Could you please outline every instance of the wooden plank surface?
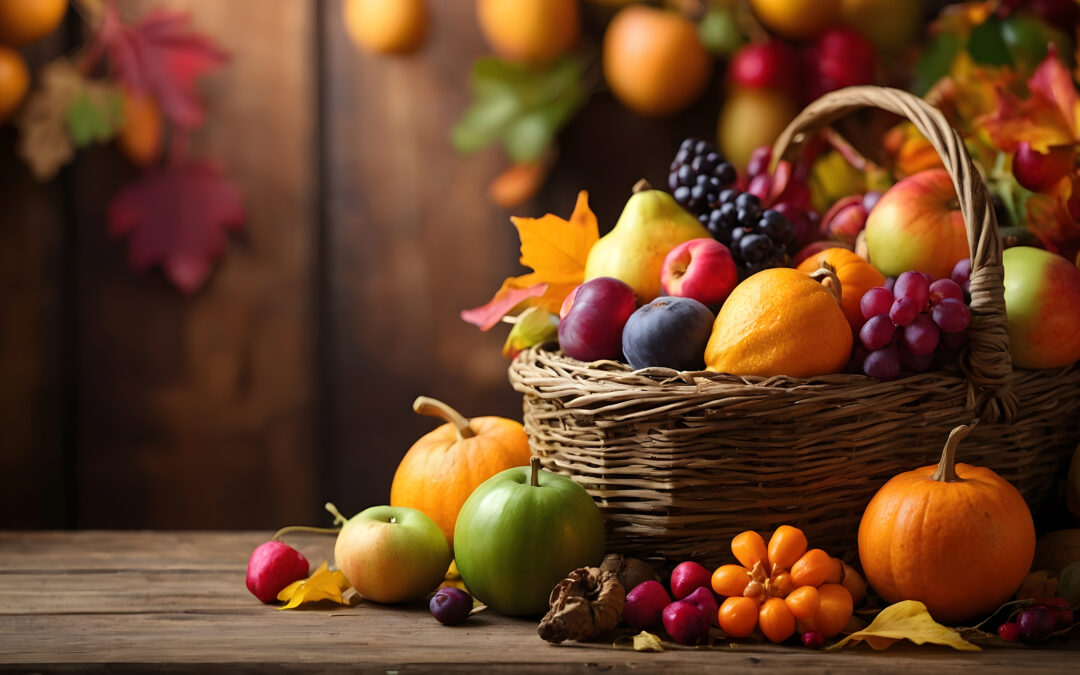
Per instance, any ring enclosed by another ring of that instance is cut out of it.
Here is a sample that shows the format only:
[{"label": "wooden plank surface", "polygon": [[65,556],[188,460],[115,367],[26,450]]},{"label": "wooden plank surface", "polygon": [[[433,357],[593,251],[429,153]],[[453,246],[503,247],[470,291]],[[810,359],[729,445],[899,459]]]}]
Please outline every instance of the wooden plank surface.
[{"label": "wooden plank surface", "polygon": [[[858,673],[862,672],[1009,673],[1023,669],[1043,673],[1075,673],[1078,645],[989,649],[979,653],[962,653],[943,648],[900,645],[879,653],[860,645],[831,655],[794,647],[755,645],[708,649],[673,648],[661,653],[638,653],[604,643],[551,645],[537,637],[535,620],[505,618],[483,611],[458,627],[444,627],[432,619],[423,604],[385,607],[363,601],[355,607],[283,611],[259,604],[244,588],[243,574],[251,549],[269,536],[269,532],[88,532],[0,533],[0,672],[65,672],[104,669],[128,672],[167,671],[354,672],[490,672],[539,673],[572,672],[747,672]],[[331,549],[332,537],[300,536],[289,539],[313,558]]]},{"label": "wooden plank surface", "polygon": [[76,169],[78,304],[77,454],[79,527],[267,527],[317,518],[314,399],[315,363],[315,120],[317,104],[313,45],[317,4],[292,0],[127,0],[119,5],[125,16],[137,20],[148,8],[162,6],[190,12],[194,29],[207,34],[230,51],[232,61],[200,83],[208,109],[208,125],[193,136],[192,156],[217,158],[242,191],[249,215],[247,228],[235,238],[202,290],[188,300],[167,282],[159,268],[139,277],[127,266],[126,242],[108,238],[105,217],[108,201],[121,185],[137,175],[108,148],[89,153]]}]

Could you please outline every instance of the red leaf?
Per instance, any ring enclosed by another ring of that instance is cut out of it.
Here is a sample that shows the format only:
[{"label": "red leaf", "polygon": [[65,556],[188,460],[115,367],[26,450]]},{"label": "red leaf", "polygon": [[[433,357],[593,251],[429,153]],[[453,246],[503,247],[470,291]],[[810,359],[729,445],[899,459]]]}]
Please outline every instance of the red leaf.
[{"label": "red leaf", "polygon": [[205,110],[195,85],[199,76],[215,69],[228,60],[228,54],[207,37],[191,31],[189,14],[160,9],[153,9],[137,23],[128,25],[122,22],[114,5],[110,2],[106,7],[101,27],[97,37],[97,46],[107,52],[113,73],[135,95],[152,95],[160,104],[163,114],[176,125],[189,128],[201,126],[205,118]]},{"label": "red leaf", "polygon": [[211,263],[223,254],[227,246],[226,229],[240,229],[247,218],[238,189],[226,179],[216,165],[203,161],[192,161],[182,164],[172,164],[152,170],[137,182],[122,189],[110,204],[108,214],[110,236],[129,235],[129,263],[139,273],[155,264],[161,264],[170,280],[185,294],[190,295],[199,289],[209,274]]},{"label": "red leaf", "polygon": [[539,283],[521,288],[516,288],[514,283],[517,279],[509,278],[504,282],[503,286],[488,303],[477,308],[462,310],[459,314],[463,320],[477,326],[486,331],[498,324],[501,319],[522,301],[543,295],[547,288],[548,283]]}]

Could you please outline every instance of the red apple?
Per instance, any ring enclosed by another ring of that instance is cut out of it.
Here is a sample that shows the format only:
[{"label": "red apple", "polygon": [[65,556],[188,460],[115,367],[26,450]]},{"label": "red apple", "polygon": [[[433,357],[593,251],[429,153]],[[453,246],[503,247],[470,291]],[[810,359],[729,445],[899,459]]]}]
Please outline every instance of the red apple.
[{"label": "red apple", "polygon": [[871,84],[874,78],[876,63],[876,52],[872,44],[858,32],[849,28],[836,27],[828,30],[817,38],[808,52],[803,62],[807,72],[807,83],[809,98],[815,99],[828,92],[848,86]]},{"label": "red apple", "polygon": [[865,229],[865,241],[870,262],[887,277],[895,277],[906,271],[913,270],[931,274],[936,278],[947,278],[958,261],[969,256],[967,237],[952,181],[947,172],[941,169],[930,169],[902,179],[884,193],[867,218]]},{"label": "red apple", "polygon": [[738,282],[736,267],[728,247],[713,238],[698,238],[681,243],[671,250],[665,258],[661,270],[662,288],[665,294],[674,296],[692,298],[707,306],[722,304]]},{"label": "red apple", "polygon": [[790,46],[781,40],[772,40],[764,43],[747,44],[732,55],[728,70],[728,74],[733,84],[748,88],[769,88],[783,91],[795,97],[797,93],[796,70],[791,66],[798,62],[798,53]]},{"label": "red apple", "polygon": [[853,246],[858,236],[865,226],[868,212],[864,205],[863,195],[850,195],[839,200],[832,205],[822,218],[821,223],[822,233],[835,240]]},{"label": "red apple", "polygon": [[1021,141],[1014,155],[1012,166],[1014,176],[1020,185],[1032,191],[1041,192],[1049,190],[1075,168],[1076,153],[1072,145],[1050,148],[1048,153],[1042,153],[1032,148],[1029,142]]},{"label": "red apple", "polygon": [[246,577],[247,589],[262,602],[267,603],[274,601],[280,591],[293,582],[306,578],[309,572],[309,562],[299,551],[280,541],[270,540],[257,547],[250,556]]},{"label": "red apple", "polygon": [[1080,359],[1080,270],[1063,257],[1045,250],[1031,247],[1013,247],[1003,251],[1004,286],[1009,344],[1014,366],[1022,368],[1054,368],[1063,367]]}]

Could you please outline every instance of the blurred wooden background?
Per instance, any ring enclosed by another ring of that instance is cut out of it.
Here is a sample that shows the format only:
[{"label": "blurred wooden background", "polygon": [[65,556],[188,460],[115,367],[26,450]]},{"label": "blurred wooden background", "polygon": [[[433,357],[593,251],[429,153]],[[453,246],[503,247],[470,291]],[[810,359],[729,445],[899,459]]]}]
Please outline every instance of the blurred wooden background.
[{"label": "blurred wooden background", "polygon": [[[510,214],[489,204],[483,192],[507,162],[497,149],[462,158],[449,146],[449,131],[468,103],[467,79],[472,60],[488,52],[475,23],[472,0],[432,0],[432,35],[422,52],[406,59],[371,56],[354,48],[343,31],[340,0],[120,0],[121,11],[137,16],[153,4],[187,9],[200,29],[231,51],[232,63],[205,81],[210,121],[196,139],[194,153],[220,158],[244,193],[250,220],[201,292],[185,300],[156,269],[140,277],[127,267],[125,242],[106,237],[105,207],[118,188],[136,174],[111,146],[87,150],[53,182],[38,185],[14,154],[15,132],[10,125],[0,128],[0,476],[0,527],[271,528],[293,523],[325,524],[324,501],[333,501],[347,514],[388,501],[393,470],[411,443],[437,423],[410,412],[417,394],[440,397],[467,415],[496,414],[521,418],[520,398],[508,385],[500,351],[505,328],[484,333],[458,319],[459,310],[486,302],[505,276],[521,273]],[[677,144],[686,134],[713,137],[721,83],[717,81],[691,111],[664,121],[638,119],[601,90],[559,139],[559,160],[542,193],[515,213],[569,215],[578,189],[589,188],[602,232],[612,227],[632,184],[643,176],[660,185]],[[82,36],[78,18],[71,14],[64,30],[24,51],[33,68],[76,47]],[[604,15],[587,14],[583,53],[595,54]]]}]

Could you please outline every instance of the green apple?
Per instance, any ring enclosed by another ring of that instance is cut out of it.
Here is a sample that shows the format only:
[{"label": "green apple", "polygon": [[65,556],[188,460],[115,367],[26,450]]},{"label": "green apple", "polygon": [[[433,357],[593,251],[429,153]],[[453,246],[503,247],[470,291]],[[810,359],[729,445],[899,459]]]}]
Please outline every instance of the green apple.
[{"label": "green apple", "polygon": [[539,459],[533,456],[530,467],[516,467],[497,474],[478,486],[462,507],[455,526],[454,545],[456,563],[463,581],[473,595],[496,612],[511,616],[532,615],[546,612],[552,588],[577,567],[599,565],[604,556],[604,524],[599,509],[585,490],[567,477],[539,470]]},{"label": "green apple", "polygon": [[336,563],[355,590],[372,601],[383,603],[400,603],[418,599],[434,589],[443,581],[451,560],[449,545],[441,529],[429,516],[412,507],[374,506],[362,511],[346,522],[337,536],[334,553]]}]

